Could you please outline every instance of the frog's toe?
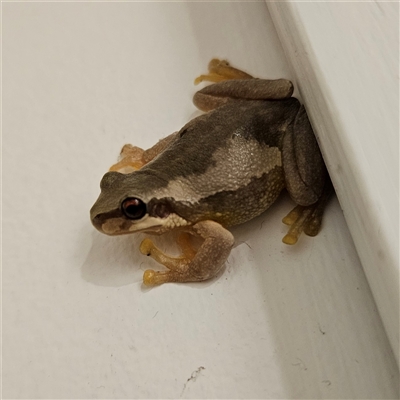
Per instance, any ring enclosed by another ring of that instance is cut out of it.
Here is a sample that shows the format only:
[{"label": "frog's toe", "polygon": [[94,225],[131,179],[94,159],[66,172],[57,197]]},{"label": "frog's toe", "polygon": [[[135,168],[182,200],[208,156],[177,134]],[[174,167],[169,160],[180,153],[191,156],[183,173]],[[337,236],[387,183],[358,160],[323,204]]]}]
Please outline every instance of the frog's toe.
[{"label": "frog's toe", "polygon": [[296,233],[290,232],[284,236],[282,240],[282,242],[288,245],[293,245],[297,243],[300,233]]},{"label": "frog's toe", "polygon": [[296,243],[299,237],[302,232],[309,236],[315,236],[319,233],[322,223],[323,212],[333,192],[333,187],[329,177],[325,183],[323,191],[317,202],[308,206],[296,206],[288,215],[283,218],[282,222],[290,226],[289,231],[282,240],[286,244],[292,245]]},{"label": "frog's toe", "polygon": [[143,282],[146,286],[150,286],[161,285],[164,283],[173,282],[186,282],[185,275],[174,271],[155,271],[151,269],[147,269],[143,274]]},{"label": "frog's toe", "polygon": [[[298,239],[303,231],[308,235],[312,233],[310,236],[314,236],[318,233],[321,223],[318,224],[313,217],[313,211],[315,211],[315,206],[296,206],[287,216],[282,219],[284,223],[290,226],[289,230],[282,240],[284,244],[292,245],[297,243]],[[311,220],[314,222],[310,224]],[[315,232],[315,230],[318,226],[318,228]]]},{"label": "frog's toe", "polygon": [[156,284],[156,272],[153,270],[149,270],[146,270],[143,275],[143,283],[146,285],[151,286]]},{"label": "frog's toe", "polygon": [[316,236],[320,230],[322,222],[323,209],[318,202],[316,204],[309,206],[296,206],[288,215],[283,218],[282,222],[290,226],[289,230],[282,240],[285,244],[292,245],[296,243],[302,232],[309,236]]},{"label": "frog's toe", "polygon": [[145,255],[150,256],[153,249],[156,248],[152,241],[149,239],[147,238],[143,240],[139,248],[140,252]]},{"label": "frog's toe", "polygon": [[174,271],[163,271],[145,270],[143,277],[143,283],[147,286],[152,286],[159,285],[165,283],[169,283],[173,282],[178,283],[193,281],[202,280],[192,276],[187,271],[182,273]]},{"label": "frog's toe", "polygon": [[299,218],[301,216],[303,207],[301,206],[296,206],[293,210],[288,213],[282,220],[283,223],[290,226],[294,224]]},{"label": "frog's toe", "polygon": [[318,215],[315,215],[315,211],[313,214],[305,224],[304,227],[304,231],[306,235],[311,236],[316,236],[319,232],[321,227],[322,221],[322,214]]},{"label": "frog's toe", "polygon": [[181,275],[181,274],[171,271],[159,271],[149,270],[151,269],[144,271],[143,278],[143,283],[147,286],[152,286],[159,285],[164,283],[173,282],[178,282],[185,281]]}]

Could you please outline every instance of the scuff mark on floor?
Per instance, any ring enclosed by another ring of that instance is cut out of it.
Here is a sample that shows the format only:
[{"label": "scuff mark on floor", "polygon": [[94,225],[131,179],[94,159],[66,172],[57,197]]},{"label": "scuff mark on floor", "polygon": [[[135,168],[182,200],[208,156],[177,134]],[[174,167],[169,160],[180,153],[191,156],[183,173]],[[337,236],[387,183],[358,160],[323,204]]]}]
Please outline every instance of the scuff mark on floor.
[{"label": "scuff mark on floor", "polygon": [[183,387],[180,397],[182,398],[183,395],[185,390],[186,390],[188,383],[192,381],[193,382],[195,382],[203,369],[204,370],[206,369],[202,366],[201,366],[196,370],[195,370],[187,380]]},{"label": "scuff mark on floor", "polygon": [[301,361],[301,359],[297,357],[296,359],[300,361],[297,363],[292,363],[291,365],[293,366],[300,367],[302,370],[307,371],[308,368],[307,367],[303,361],[302,359]]}]

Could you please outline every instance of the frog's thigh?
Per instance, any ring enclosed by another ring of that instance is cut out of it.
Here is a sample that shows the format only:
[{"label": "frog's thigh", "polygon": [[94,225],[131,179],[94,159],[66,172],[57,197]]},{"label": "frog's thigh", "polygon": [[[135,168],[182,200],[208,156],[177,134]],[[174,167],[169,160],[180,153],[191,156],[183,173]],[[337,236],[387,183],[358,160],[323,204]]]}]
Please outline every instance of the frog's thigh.
[{"label": "frog's thigh", "polygon": [[287,244],[295,244],[303,230],[308,236],[314,236],[319,232],[322,220],[323,212],[327,202],[333,192],[333,188],[325,167],[316,139],[309,121],[304,107],[302,106],[299,111],[293,124],[288,127],[283,139],[283,148],[282,153],[283,165],[285,176],[286,187],[293,200],[298,204],[283,220],[284,224],[291,225],[288,234],[283,238],[283,242]]},{"label": "frog's thigh", "polygon": [[304,206],[314,204],[319,198],[323,190],[327,174],[326,168],[310,123],[303,105],[297,115],[293,124],[288,127],[283,139],[283,147],[282,154],[283,166],[285,175],[286,187],[293,200],[298,204]]},{"label": "frog's thigh", "polygon": [[194,104],[200,109],[204,111],[209,111],[224,104],[230,99],[265,100],[276,100],[290,98],[293,92],[293,85],[290,80],[282,79],[275,80],[257,79],[236,79],[232,80],[227,80],[207,86],[195,93],[193,100]]},{"label": "frog's thigh", "polygon": [[151,270],[145,271],[143,279],[145,284],[150,285],[159,284],[169,282],[191,282],[207,280],[215,276],[219,271],[228,257],[234,242],[233,235],[219,224],[213,221],[203,221],[196,224],[190,229],[190,233],[196,236],[200,236],[204,241],[199,249],[196,253],[191,253],[191,249],[185,249],[185,245],[181,246],[184,252],[183,257],[173,258],[165,255],[152,244],[146,244],[147,248],[142,248],[142,243],[141,251],[151,256],[157,261],[166,266],[171,271],[162,271],[158,272]]}]

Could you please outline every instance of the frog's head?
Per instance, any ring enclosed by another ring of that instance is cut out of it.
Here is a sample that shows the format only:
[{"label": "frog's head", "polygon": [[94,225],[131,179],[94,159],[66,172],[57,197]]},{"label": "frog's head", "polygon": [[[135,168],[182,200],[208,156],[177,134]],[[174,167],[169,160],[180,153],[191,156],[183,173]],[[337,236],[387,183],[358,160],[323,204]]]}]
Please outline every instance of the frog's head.
[{"label": "frog's head", "polygon": [[93,206],[90,211],[90,217],[93,225],[101,232],[110,235],[120,235],[143,231],[149,231],[158,232],[166,223],[168,219],[169,210],[159,205],[154,208],[154,190],[150,187],[159,184],[138,172],[127,174],[123,174],[116,172],[108,172],[104,176],[100,183],[101,193],[99,197]]}]

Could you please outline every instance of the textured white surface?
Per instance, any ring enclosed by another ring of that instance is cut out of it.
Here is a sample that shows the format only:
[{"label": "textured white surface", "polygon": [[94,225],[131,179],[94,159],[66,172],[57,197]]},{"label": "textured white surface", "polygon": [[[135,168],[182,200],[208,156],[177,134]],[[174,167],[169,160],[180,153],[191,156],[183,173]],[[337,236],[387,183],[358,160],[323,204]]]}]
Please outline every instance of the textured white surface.
[{"label": "textured white surface", "polygon": [[142,270],[155,265],[137,251],[142,236],[111,238],[98,233],[90,226],[88,211],[99,192],[99,180],[126,141],[145,147],[182,126],[196,112],[191,102],[193,77],[204,71],[207,63],[214,56],[224,57],[255,75],[274,78],[291,77],[265,4],[225,3],[7,3],[3,5],[3,351],[2,398],[398,398],[398,378],[396,364],[341,211],[335,199],[329,204],[322,233],[314,239],[304,237],[294,248],[280,243],[286,229],[279,221],[292,205],[285,197],[261,217],[233,230],[237,243],[221,276],[204,284],[165,285],[149,290],[140,285]]},{"label": "textured white surface", "polygon": [[318,134],[326,161],[354,241],[395,354],[399,360],[399,194],[399,2],[288,3],[269,3],[277,28],[293,68],[313,124],[318,127]]}]

